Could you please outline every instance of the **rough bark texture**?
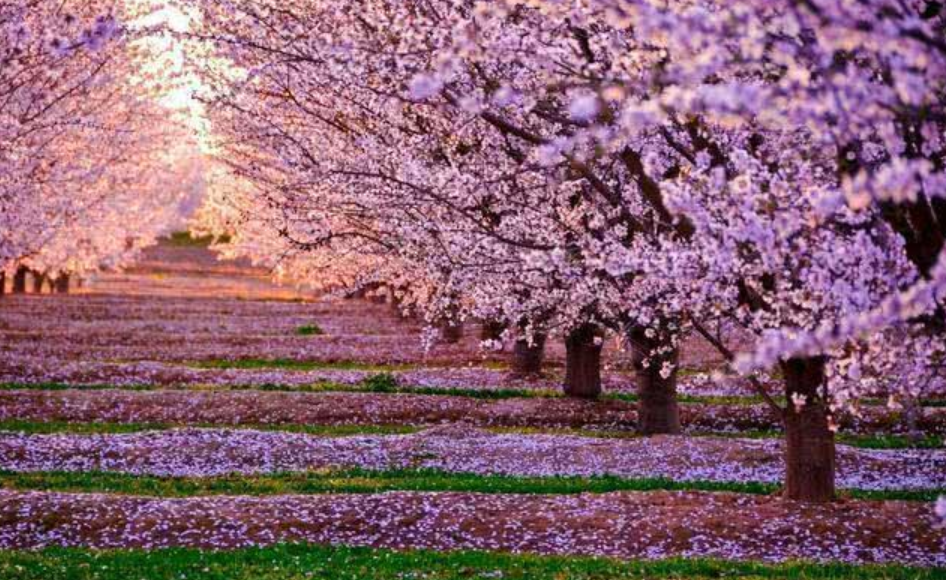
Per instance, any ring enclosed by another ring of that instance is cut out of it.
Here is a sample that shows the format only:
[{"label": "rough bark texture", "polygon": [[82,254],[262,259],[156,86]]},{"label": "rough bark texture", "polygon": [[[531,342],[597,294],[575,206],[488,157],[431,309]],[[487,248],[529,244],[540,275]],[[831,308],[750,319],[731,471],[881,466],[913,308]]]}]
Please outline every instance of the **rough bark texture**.
[{"label": "rough bark texture", "polygon": [[593,399],[598,397],[601,392],[601,385],[600,362],[602,346],[597,340],[597,335],[595,327],[591,325],[583,325],[570,333],[566,338],[566,373],[564,387],[565,394],[570,397]]},{"label": "rough bark texture", "polygon": [[788,403],[785,411],[786,453],[785,495],[788,499],[811,502],[829,502],[835,498],[835,447],[834,434],[829,427],[828,407],[821,391],[825,380],[825,357],[792,358],[782,363],[785,385],[785,392]]},{"label": "rough bark texture", "polygon": [[70,287],[70,278],[69,274],[62,273],[58,276],[55,281],[55,292],[59,294],[68,294]]},{"label": "rough bark texture", "polygon": [[542,366],[544,359],[544,354],[546,339],[545,335],[538,334],[533,337],[533,341],[531,344],[525,339],[516,340],[513,350],[512,371],[512,375],[516,377],[521,377],[534,376],[541,373]]},{"label": "rough bark texture", "polygon": [[41,294],[43,292],[43,288],[47,279],[45,275],[41,273],[33,271],[33,293],[37,294]]},{"label": "rough bark texture", "polygon": [[16,271],[13,278],[12,293],[17,294],[22,294],[26,293],[28,269],[22,266],[20,266]]},{"label": "rough bark texture", "polygon": [[[660,336],[648,337],[644,328],[633,328],[630,332],[631,351],[638,396],[638,431],[644,435],[663,434],[679,434],[681,427],[676,389],[677,383],[678,350],[674,348],[668,352],[657,352],[663,345]],[[668,377],[660,375],[665,362],[673,367]]]}]

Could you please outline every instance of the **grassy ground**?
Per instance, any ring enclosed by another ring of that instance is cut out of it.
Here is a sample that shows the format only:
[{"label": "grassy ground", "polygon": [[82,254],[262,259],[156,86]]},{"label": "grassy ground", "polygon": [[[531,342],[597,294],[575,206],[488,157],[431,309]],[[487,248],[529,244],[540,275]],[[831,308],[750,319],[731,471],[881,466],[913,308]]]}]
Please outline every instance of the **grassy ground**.
[{"label": "grassy ground", "polygon": [[330,362],[318,361],[303,361],[291,359],[221,359],[189,362],[186,366],[204,369],[237,369],[248,370],[271,369],[299,371],[334,370],[353,371],[382,372],[405,371],[419,369],[418,365],[406,364],[373,364],[354,361],[334,361]]},{"label": "grassy ground", "polygon": [[229,236],[221,236],[215,240],[213,236],[209,235],[205,236],[194,236],[191,232],[183,231],[179,231],[171,234],[164,239],[164,243],[176,247],[199,247],[206,248],[216,241],[221,243],[225,243],[229,241]]},{"label": "grassy ground", "polygon": [[[399,384],[390,374],[380,373],[369,377],[357,384],[344,384],[326,381],[303,385],[294,386],[268,383],[248,385],[218,386],[196,386],[186,387],[195,390],[251,390],[285,392],[306,392],[310,393],[329,392],[346,392],[453,396],[492,400],[515,398],[561,397],[561,394],[550,390],[449,388],[404,386]],[[0,383],[0,390],[108,390],[112,389],[135,390],[158,390],[163,387],[143,384],[137,385],[115,385],[101,384],[80,386],[61,383]]]},{"label": "grassy ground", "polygon": [[[914,438],[906,435],[886,434],[881,433],[873,434],[837,433],[835,442],[857,448],[870,449],[940,449],[946,447],[946,440],[942,436],[930,435]],[[695,433],[696,436],[708,436],[755,439],[782,438],[783,434],[779,431],[772,430],[770,431],[742,431],[729,433],[715,432]]]},{"label": "grassy ground", "polygon": [[281,545],[267,548],[252,548],[229,551],[202,551],[191,549],[96,551],[76,549],[48,549],[36,552],[0,551],[0,578],[7,580],[121,580],[144,578],[151,580],[445,580],[503,579],[508,580],[663,580],[686,578],[693,580],[726,579],[831,580],[939,580],[946,578],[946,571],[917,569],[894,566],[858,566],[793,563],[773,565],[694,559],[678,559],[650,562],[581,557],[558,557],[471,552],[394,551],[381,549],[301,545]]},{"label": "grassy ground", "polygon": [[[194,368],[244,369],[289,368],[296,370],[347,370],[371,372],[376,373],[355,384],[345,384],[328,381],[322,381],[306,385],[286,385],[271,383],[226,386],[188,387],[193,389],[206,388],[225,390],[247,390],[305,392],[359,392],[455,396],[484,399],[535,398],[557,398],[565,396],[559,391],[548,389],[516,388],[489,389],[456,387],[448,388],[415,386],[401,384],[391,372],[414,368],[409,365],[373,365],[348,361],[326,363],[285,360],[265,360],[248,359],[233,361],[203,361],[188,364]],[[77,388],[87,390],[117,389],[134,390],[155,390],[163,387],[148,384],[118,385],[101,384],[93,385],[74,385],[62,383],[0,383],[0,390],[64,390]],[[764,404],[762,397],[751,395],[711,396],[707,395],[678,395],[678,402],[683,405],[755,406]],[[638,397],[633,393],[605,393],[601,399],[637,403]],[[946,407],[945,400],[923,400],[920,404],[924,407]],[[873,399],[868,399],[863,402],[869,406],[883,406],[885,402]],[[774,397],[777,402],[784,404],[784,398]]]},{"label": "grassy ground", "polygon": [[[424,426],[406,425],[328,425],[306,424],[241,424],[237,426],[225,426],[207,423],[188,424],[160,423],[136,423],[41,421],[7,419],[0,421],[0,432],[12,432],[32,434],[66,433],[85,434],[112,434],[183,428],[231,428],[294,432],[329,437],[361,435],[383,435],[415,433],[424,430]],[[842,433],[837,436],[837,443],[865,449],[940,449],[946,447],[946,439],[938,436],[927,436],[917,439],[902,435],[879,434],[871,435]],[[547,434],[605,438],[631,438],[640,436],[632,431],[624,431],[577,429],[550,429],[493,427],[486,429],[496,433],[527,434]],[[714,432],[688,433],[689,436],[762,439],[767,438],[782,438],[782,432],[772,431]]]},{"label": "grassy ground", "polygon": [[[83,434],[113,434],[185,428],[221,428],[220,425],[201,423],[177,424],[167,423],[127,423],[93,422],[83,423],[59,421],[30,421],[11,419],[0,421],[0,432],[12,432],[32,434],[66,433]],[[406,425],[328,425],[306,424],[242,424],[238,428],[268,431],[278,431],[295,432],[328,437],[338,437],[360,435],[386,435],[414,433],[420,431],[421,427]]]},{"label": "grassy ground", "polygon": [[313,323],[300,326],[296,328],[296,334],[300,336],[318,336],[325,334],[324,330],[317,324]]},{"label": "grassy ground", "polygon": [[[479,493],[553,494],[604,493],[622,491],[648,491],[663,490],[729,492],[763,495],[776,493],[780,486],[765,483],[747,482],[679,481],[662,478],[626,478],[611,476],[581,477],[526,477],[443,472],[438,470],[416,469],[377,471],[355,469],[339,471],[319,471],[195,478],[143,476],[109,472],[20,472],[0,471],[0,488],[24,490],[79,492],[102,492],[165,497],[181,497],[222,494],[257,495],[341,493],[377,493],[389,491],[449,491]],[[856,499],[921,501],[932,502],[946,490],[921,491],[905,490],[842,490],[840,496]]]}]

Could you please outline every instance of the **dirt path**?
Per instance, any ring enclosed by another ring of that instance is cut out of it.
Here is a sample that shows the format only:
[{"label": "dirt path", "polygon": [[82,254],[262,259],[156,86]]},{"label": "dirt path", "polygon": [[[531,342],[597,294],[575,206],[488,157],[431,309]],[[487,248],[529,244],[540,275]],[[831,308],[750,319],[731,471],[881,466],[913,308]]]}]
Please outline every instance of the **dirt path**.
[{"label": "dirt path", "polygon": [[28,493],[0,491],[0,547],[87,546],[99,548],[187,546],[225,548],[299,541],[398,548],[479,549],[556,554],[585,554],[637,558],[680,556],[775,561],[794,559],[858,562],[894,562],[919,565],[946,565],[946,534],[933,526],[929,505],[902,502],[848,502],[825,506],[805,506],[772,498],[724,494],[657,492],[567,496],[537,496],[396,492],[372,495],[345,495],[161,499],[90,494]]},{"label": "dirt path", "polygon": [[[27,357],[40,357],[52,365],[57,361],[145,360],[172,361],[247,358],[281,358],[324,361],[353,360],[366,363],[467,364],[490,360],[507,361],[508,353],[483,353],[479,347],[479,325],[469,324],[461,343],[455,345],[435,344],[431,350],[425,350],[421,337],[423,322],[401,318],[390,306],[365,300],[320,299],[310,292],[272,283],[267,272],[242,262],[219,262],[207,248],[162,244],[148,249],[139,265],[125,272],[99,275],[89,280],[75,295],[5,296],[0,304],[0,374],[4,360],[13,361]],[[684,351],[685,366],[704,366],[720,359],[705,343],[695,342]],[[549,341],[548,360],[559,365],[565,356],[562,341]],[[298,336],[295,331],[300,325],[317,323],[326,333],[319,336]],[[627,360],[609,341],[605,358],[616,363]]]}]

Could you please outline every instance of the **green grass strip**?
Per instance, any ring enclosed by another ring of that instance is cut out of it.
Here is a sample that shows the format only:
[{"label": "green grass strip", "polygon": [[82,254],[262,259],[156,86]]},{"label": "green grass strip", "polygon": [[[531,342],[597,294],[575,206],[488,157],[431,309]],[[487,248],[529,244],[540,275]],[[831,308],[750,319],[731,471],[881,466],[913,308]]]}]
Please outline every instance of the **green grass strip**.
[{"label": "green grass strip", "polygon": [[[181,364],[193,368],[232,369],[275,369],[295,371],[334,370],[369,371],[382,373],[387,372],[421,370],[433,370],[452,367],[440,365],[428,365],[416,363],[388,363],[374,364],[350,360],[330,361],[302,360],[282,358],[269,359],[265,358],[243,358],[239,359],[215,359],[192,361]],[[504,370],[508,368],[508,364],[498,361],[482,361],[477,363],[477,367],[493,370]],[[299,334],[318,335],[322,333],[317,331],[310,333]],[[320,330],[317,325],[313,325],[314,329]]]},{"label": "green grass strip", "polygon": [[[417,469],[379,471],[355,469],[338,471],[285,472],[255,475],[231,475],[216,477],[164,477],[126,474],[113,472],[22,472],[0,471],[0,487],[8,489],[71,492],[99,492],[166,497],[184,497],[225,494],[236,495],[318,494],[329,493],[376,493],[392,491],[495,493],[514,494],[557,494],[606,493],[620,491],[689,491],[728,492],[761,495],[775,494],[780,488],[774,484],[750,482],[679,481],[663,478],[624,478],[613,476],[580,477],[570,476],[544,477],[527,477],[444,472],[439,470]],[[840,496],[854,499],[922,501],[932,502],[946,490],[886,490],[843,490]]]},{"label": "green grass strip", "polygon": [[295,333],[300,336],[320,336],[325,334],[324,330],[317,324],[313,323],[300,326],[296,328]]},{"label": "green grass strip", "polygon": [[[941,449],[946,448],[946,437],[939,435],[924,435],[918,438],[914,438],[907,435],[879,433],[875,434],[837,433],[836,438],[836,443],[863,449]],[[689,436],[699,436],[750,439],[780,439],[785,435],[780,431],[774,430],[760,431],[755,430],[751,431],[723,432],[708,432],[688,433]]]},{"label": "green grass strip", "polygon": [[354,361],[304,361],[283,358],[265,359],[245,358],[247,359],[218,359],[188,362],[185,366],[201,369],[239,369],[244,370],[273,369],[295,371],[305,371],[328,370],[383,372],[404,371],[415,370],[424,367],[410,364],[373,364]]},{"label": "green grass strip", "polygon": [[[231,425],[207,423],[140,423],[44,421],[6,419],[0,421],[0,432],[13,432],[31,434],[67,433],[74,434],[115,434],[186,428],[222,428],[293,432],[328,437],[363,435],[390,435],[415,433],[423,430],[425,426],[409,425],[362,425],[358,424],[340,425],[294,424],[247,424]],[[874,435],[852,434],[840,434],[837,439],[838,443],[858,448],[871,449],[946,449],[946,438],[931,435],[916,439],[901,435],[878,434]],[[636,432],[630,431],[553,428],[506,427],[490,427],[489,431],[506,434],[541,435],[547,434],[622,439],[640,437]],[[684,436],[762,439],[777,439],[783,437],[780,431],[744,431],[740,432],[709,432],[689,433]]]},{"label": "green grass strip", "polygon": [[914,438],[904,435],[882,434],[848,434],[842,433],[837,436],[837,442],[855,447],[869,449],[941,449],[946,447],[946,437],[939,435],[925,435],[919,438]]},{"label": "green grass strip", "polygon": [[723,578],[737,580],[941,580],[946,576],[944,569],[923,569],[898,566],[863,566],[795,562],[775,565],[751,562],[734,562],[705,559],[672,559],[656,561],[624,561],[607,558],[526,555],[476,551],[439,552],[426,550],[404,551],[358,547],[283,544],[270,547],[215,551],[177,548],[153,550],[93,550],[74,548],[49,548],[39,551],[0,551],[0,578],[10,580],[385,580],[706,580]]},{"label": "green grass strip", "polygon": [[408,425],[364,425],[356,424],[334,425],[302,424],[241,424],[237,426],[206,423],[178,424],[172,423],[136,423],[45,421],[34,421],[14,419],[0,420],[0,432],[13,432],[31,434],[67,433],[72,434],[116,434],[158,430],[190,428],[223,428],[248,429],[266,431],[283,431],[329,437],[338,437],[362,435],[390,435],[416,433],[423,427]]},{"label": "green grass strip", "polygon": [[168,236],[160,240],[163,244],[175,247],[191,247],[206,248],[216,242],[223,243],[228,243],[231,238],[227,235],[223,235],[215,238],[213,235],[197,236],[188,231],[179,231],[172,233]]},{"label": "green grass strip", "polygon": [[[495,400],[515,398],[563,398],[563,394],[559,390],[523,388],[503,388],[495,389],[452,387],[448,388],[402,385],[388,372],[393,368],[389,366],[376,366],[345,362],[339,363],[314,363],[286,361],[294,365],[312,365],[312,370],[319,368],[332,368],[336,370],[362,370],[376,373],[355,384],[346,384],[329,381],[323,381],[301,385],[289,385],[273,383],[222,386],[208,385],[179,387],[188,390],[255,390],[273,392],[304,392],[313,393],[336,392],[375,393],[450,396]],[[103,384],[77,385],[65,383],[48,382],[44,383],[0,383],[0,390],[134,390],[138,391],[159,390],[164,387],[146,384],[117,385]],[[764,404],[761,397],[750,395],[713,396],[679,395],[678,402],[684,405],[755,406]],[[601,400],[611,400],[635,404],[639,400],[635,393],[605,393]],[[946,400],[925,400],[920,403],[925,407],[946,407]],[[215,366],[217,362],[211,361],[206,363],[199,363],[201,368],[235,368],[224,366]],[[881,406],[877,401],[866,401],[872,406]]]},{"label": "green grass strip", "polygon": [[[346,392],[351,393],[377,393],[407,395],[428,395],[462,397],[489,400],[498,400],[516,398],[537,398],[562,397],[560,393],[548,390],[452,388],[402,386],[382,378],[389,375],[380,374],[369,378],[359,384],[344,384],[332,382],[322,382],[295,386],[267,383],[251,385],[211,386],[188,387],[185,390],[293,392],[314,393]],[[38,390],[47,391],[70,390],[130,390],[143,391],[162,390],[154,385],[116,385],[100,384],[79,386],[61,383],[0,383],[0,390]]]},{"label": "green grass strip", "polygon": [[269,384],[229,387],[232,390],[250,390],[324,393],[339,392],[407,395],[427,395],[471,398],[485,400],[499,400],[517,398],[536,398],[561,397],[562,395],[553,391],[534,389],[527,390],[519,389],[483,389],[453,387],[449,388],[402,386],[384,378],[390,375],[381,374],[370,377],[360,383],[352,385],[329,382],[323,382],[295,387]]}]

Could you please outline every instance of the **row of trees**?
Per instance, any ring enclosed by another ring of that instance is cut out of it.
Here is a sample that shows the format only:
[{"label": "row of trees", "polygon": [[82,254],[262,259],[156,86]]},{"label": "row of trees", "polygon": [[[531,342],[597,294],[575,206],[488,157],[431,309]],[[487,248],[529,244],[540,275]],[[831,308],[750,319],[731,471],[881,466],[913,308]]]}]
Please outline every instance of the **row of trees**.
[{"label": "row of trees", "polygon": [[27,270],[38,280],[56,279],[60,290],[68,289],[68,275],[125,265],[172,222],[186,192],[172,163],[190,150],[191,136],[159,101],[168,88],[148,70],[155,56],[143,31],[133,24],[146,14],[119,0],[49,2],[44,0],[0,0],[0,289],[6,288],[6,278],[10,276],[14,292],[24,288]]},{"label": "row of trees", "polygon": [[[644,0],[589,0],[585,2],[424,0],[347,2],[340,0],[206,0],[193,34],[205,51],[195,57],[222,165],[202,214],[204,228],[235,234],[225,251],[255,258],[319,286],[384,287],[433,324],[478,317],[500,325],[528,360],[552,333],[564,337],[567,349],[566,391],[592,397],[600,390],[599,361],[603,336],[620,335],[632,353],[640,399],[640,431],[675,434],[680,428],[675,395],[680,345],[686,335],[701,335],[752,382],[786,427],[787,497],[821,502],[833,498],[836,415],[870,392],[913,398],[941,384],[946,266],[941,252],[946,234],[946,42],[942,3],[922,0],[770,0],[655,2]],[[769,389],[759,372],[781,379],[783,402]]]}]

